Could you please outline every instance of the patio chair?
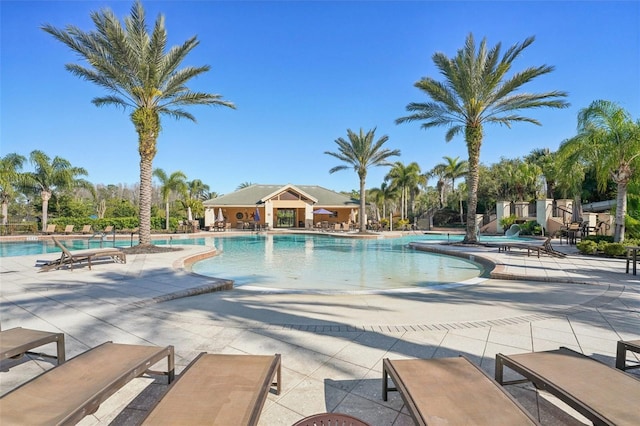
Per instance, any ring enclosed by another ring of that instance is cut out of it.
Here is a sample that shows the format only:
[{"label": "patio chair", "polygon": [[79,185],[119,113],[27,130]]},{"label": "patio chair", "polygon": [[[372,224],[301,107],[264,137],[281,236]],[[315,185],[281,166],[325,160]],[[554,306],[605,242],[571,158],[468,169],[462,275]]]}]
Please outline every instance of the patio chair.
[{"label": "patio chair", "polygon": [[[464,357],[431,359],[383,360],[382,393],[383,400],[387,401],[388,391],[399,391],[407,409],[416,425],[439,424],[462,425],[470,424],[479,425],[534,425],[538,423],[516,400],[480,368]],[[394,388],[389,387],[388,377],[396,384]]]},{"label": "patio chair", "polygon": [[626,358],[627,352],[640,353],[640,340],[633,340],[631,341],[618,341],[617,344],[616,367],[617,368],[623,371],[633,369],[640,368],[640,363],[636,362],[637,363],[631,365],[627,365]]},{"label": "patio chair", "polygon": [[205,424],[228,425],[256,425],[271,387],[276,385],[276,394],[280,394],[281,386],[281,357],[279,353],[272,356],[250,355],[225,355],[201,353],[189,364],[165,394],[148,413],[142,424],[157,425],[174,425],[178,424],[189,425]]},{"label": "patio chair", "polygon": [[516,249],[527,250],[527,256],[531,256],[531,253],[536,253],[538,258],[539,258],[541,254],[546,254],[550,256],[557,257],[565,257],[567,255],[554,249],[551,243],[551,236],[548,236],[542,244],[516,243],[518,242],[508,243],[503,243],[495,244],[498,248],[498,252],[506,252],[512,249]]},{"label": "patio chair", "polygon": [[[91,414],[97,410],[100,404],[133,379],[145,373],[167,375],[169,383],[174,379],[174,351],[173,346],[164,347],[122,344],[107,342],[83,353],[54,368],[47,371],[0,397],[0,411],[3,424],[21,424],[25,425],[48,424],[75,424],[87,415]],[[164,358],[167,358],[167,371],[157,372],[148,370]]]},{"label": "patio chair", "polygon": [[120,250],[115,248],[109,248],[90,250],[79,250],[71,252],[54,237],[52,235],[52,241],[63,251],[59,259],[47,262],[41,266],[40,272],[45,272],[62,268],[63,267],[68,267],[73,270],[74,265],[86,262],[88,266],[91,270],[93,260],[103,258],[109,258],[118,263],[126,263],[126,254]]},{"label": "patio chair", "polygon": [[[65,347],[64,334],[23,328],[17,327],[0,331],[0,361],[10,358],[17,359],[27,354],[56,359],[58,365],[65,363]],[[49,344],[50,343],[56,343],[57,347],[57,356],[54,356],[42,353],[31,352],[30,350]]]},{"label": "patio chair", "polygon": [[81,232],[83,234],[88,234],[92,232],[92,226],[90,225],[83,225]]},{"label": "patio chair", "polygon": [[[496,354],[495,379],[503,385],[532,381],[536,388],[544,390],[552,394],[594,423],[600,425],[638,425],[640,421],[640,380],[575,351],[562,347],[557,350],[510,355]],[[504,381],[504,367],[508,367],[526,379]]]},{"label": "patio chair", "polygon": [[48,224],[45,231],[44,229],[42,232],[43,233],[47,235],[50,235],[56,232],[56,225],[54,224]]},{"label": "patio chair", "polygon": [[355,417],[349,415],[337,413],[321,413],[306,417],[296,423],[292,426],[370,426],[369,424]]},{"label": "patio chair", "polygon": [[64,230],[64,234],[68,234],[66,235],[73,233],[74,229],[74,225],[70,224],[71,225],[66,225]]}]

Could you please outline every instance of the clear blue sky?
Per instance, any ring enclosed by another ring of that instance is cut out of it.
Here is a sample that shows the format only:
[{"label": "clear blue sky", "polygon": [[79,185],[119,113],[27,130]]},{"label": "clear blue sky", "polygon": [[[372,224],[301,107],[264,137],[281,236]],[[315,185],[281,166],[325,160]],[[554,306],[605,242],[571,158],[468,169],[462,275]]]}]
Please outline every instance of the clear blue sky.
[{"label": "clear blue sky", "polygon": [[[185,61],[185,65],[211,65],[211,71],[191,83],[191,89],[220,94],[237,105],[237,110],[193,106],[191,110],[199,122],[164,120],[154,165],[170,173],[181,169],[191,181],[199,178],[220,194],[232,192],[242,182],[273,184],[318,184],[337,191],[358,189],[358,178],[351,169],[329,175],[328,171],[340,161],[323,153],[336,150],[335,138],[346,137],[346,129],[377,128],[376,136],[389,135],[386,147],[401,150],[404,164],[414,161],[426,172],[446,156],[466,158],[466,148],[462,136],[445,143],[445,128],[422,131],[417,123],[396,125],[393,120],[406,114],[406,104],[428,100],[413,84],[423,76],[439,77],[431,58],[438,51],[453,57],[471,31],[478,41],[485,36],[491,46],[501,41],[504,49],[533,35],[537,39],[514,64],[514,71],[549,63],[557,70],[523,87],[527,91],[567,90],[570,109],[526,112],[543,123],[487,128],[480,161],[489,165],[503,157],[521,157],[536,148],[556,149],[563,140],[575,135],[577,112],[598,98],[620,103],[636,119],[640,118],[640,1],[588,1],[476,2],[394,1],[278,2],[144,1],[151,25],[160,12],[165,15],[171,46],[197,34],[200,44]],[[90,12],[109,6],[120,18],[129,13],[132,1],[0,1],[0,5],[1,25],[1,102],[0,155],[15,152],[27,156],[34,149],[70,160],[73,165],[87,168],[91,183],[135,184],[140,177],[137,138],[127,112],[112,107],[96,108],[90,101],[105,91],[68,73],[63,65],[79,61],[68,49],[39,28],[45,22],[61,28],[69,23],[91,31]],[[379,187],[388,168],[371,168],[366,187]]]}]

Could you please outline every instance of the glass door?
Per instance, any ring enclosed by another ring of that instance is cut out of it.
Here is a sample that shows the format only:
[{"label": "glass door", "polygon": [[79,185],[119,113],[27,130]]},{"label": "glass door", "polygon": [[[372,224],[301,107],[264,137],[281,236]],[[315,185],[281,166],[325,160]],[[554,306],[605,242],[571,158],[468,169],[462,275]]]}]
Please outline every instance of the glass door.
[{"label": "glass door", "polygon": [[295,209],[277,209],[276,227],[285,228],[295,227]]}]

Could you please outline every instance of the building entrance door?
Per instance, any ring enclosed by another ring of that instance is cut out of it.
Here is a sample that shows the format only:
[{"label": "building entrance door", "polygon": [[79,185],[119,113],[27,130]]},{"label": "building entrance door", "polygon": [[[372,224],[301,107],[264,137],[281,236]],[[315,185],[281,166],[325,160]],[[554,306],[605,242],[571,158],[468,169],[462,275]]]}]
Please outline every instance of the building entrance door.
[{"label": "building entrance door", "polygon": [[276,223],[276,227],[283,228],[287,228],[294,227],[296,222],[296,217],[295,209],[278,209],[277,214]]}]

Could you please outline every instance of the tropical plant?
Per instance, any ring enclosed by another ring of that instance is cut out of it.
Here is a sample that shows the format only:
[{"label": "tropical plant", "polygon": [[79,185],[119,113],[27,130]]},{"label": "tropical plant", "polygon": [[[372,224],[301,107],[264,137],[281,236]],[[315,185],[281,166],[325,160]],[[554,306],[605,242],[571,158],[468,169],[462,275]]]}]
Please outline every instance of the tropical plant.
[{"label": "tropical plant", "polygon": [[409,199],[413,199],[417,193],[420,185],[426,181],[425,176],[421,174],[420,166],[415,161],[405,166],[402,162],[399,161],[394,163],[392,167],[385,177],[385,181],[390,182],[390,186],[400,192],[401,205],[400,206],[401,219],[408,219],[408,211]]},{"label": "tropical plant", "polygon": [[515,93],[523,85],[542,75],[550,73],[555,68],[547,65],[528,68],[507,78],[506,74],[510,71],[514,60],[534,41],[534,37],[527,38],[524,42],[511,46],[500,59],[501,43],[490,49],[488,49],[484,38],[477,51],[473,35],[469,33],[464,47],[458,51],[456,57],[450,58],[442,53],[433,54],[433,61],[445,79],[444,83],[429,77],[423,78],[414,85],[431,97],[432,102],[420,103],[410,103],[406,109],[412,114],[395,120],[398,124],[407,122],[422,121],[421,127],[425,129],[440,126],[448,126],[445,138],[448,143],[457,135],[464,132],[468,153],[469,170],[467,179],[468,191],[468,203],[466,231],[463,243],[477,243],[476,226],[477,192],[478,186],[480,150],[484,135],[484,125],[497,123],[508,127],[515,122],[527,122],[540,125],[536,119],[517,114],[519,110],[544,107],[559,108],[567,107],[568,103],[560,99],[567,96],[566,92],[554,91],[543,93]]},{"label": "tropical plant", "polygon": [[[468,161],[466,160],[460,161],[458,156],[454,158],[447,156],[442,157],[445,161],[434,166],[430,173],[432,175],[438,176],[451,181],[451,185],[450,187],[455,194],[456,191],[455,180],[465,175],[468,171]],[[446,190],[449,185],[443,184],[441,188],[443,192],[441,199],[446,201]],[[462,196],[457,196],[460,203],[460,213],[461,217],[460,222],[463,223],[462,213]]]},{"label": "tropical plant", "polygon": [[586,163],[594,168],[599,188],[603,190],[610,179],[617,185],[614,242],[624,242],[625,232],[625,218],[627,207],[627,194],[628,186],[640,166],[640,120],[634,122],[627,111],[615,103],[603,100],[596,100],[587,107],[581,110],[578,115],[578,135],[564,142],[559,148],[558,153],[568,164],[579,162]]},{"label": "tropical plant", "polygon": [[56,192],[63,192],[75,188],[82,187],[94,192],[93,184],[84,179],[79,176],[87,176],[88,172],[84,168],[72,166],[69,161],[57,156],[52,159],[43,152],[39,150],[35,150],[30,153],[29,159],[34,168],[33,172],[24,172],[21,187],[22,185],[24,191],[34,191],[39,192],[42,202],[42,229],[46,229],[48,220],[48,207],[49,201]]},{"label": "tropical plant", "polygon": [[368,168],[372,166],[388,166],[392,165],[386,160],[390,157],[400,155],[400,149],[390,150],[382,147],[388,140],[388,136],[384,135],[374,142],[376,128],[370,130],[365,134],[361,127],[359,134],[347,129],[348,141],[341,137],[334,141],[338,146],[338,152],[325,151],[325,154],[332,156],[346,163],[335,167],[329,170],[329,174],[352,167],[359,177],[360,191],[359,226],[360,232],[366,232],[365,212],[366,204],[366,192],[365,187]]},{"label": "tropical plant", "polygon": [[200,179],[194,179],[194,180],[187,182],[188,190],[188,194],[190,199],[205,200],[207,199],[210,189],[209,185],[204,184]]},{"label": "tropical plant", "polygon": [[17,192],[16,189],[19,185],[21,180],[21,170],[26,159],[24,156],[19,155],[16,153],[12,153],[0,158],[0,195],[2,222],[2,225],[7,225],[8,219],[8,206],[10,201],[15,197]]},{"label": "tropical plant", "polygon": [[238,190],[246,188],[251,186],[255,184],[249,181],[245,181],[237,186],[236,190]]},{"label": "tropical plant", "polygon": [[[394,203],[398,196],[398,190],[386,182],[382,182],[379,188],[373,188],[369,190],[369,196],[372,198],[375,205],[377,216],[378,222],[381,218],[387,217],[387,208],[388,206],[391,212],[395,207]],[[382,214],[380,217],[380,207],[382,210]]]},{"label": "tropical plant", "polygon": [[162,199],[165,204],[165,215],[166,213],[165,229],[169,231],[169,220],[170,214],[169,207],[170,197],[172,193],[178,193],[185,198],[187,197],[188,189],[186,181],[186,175],[181,171],[176,171],[168,175],[162,168],[157,168],[153,170],[153,174],[160,182],[160,191],[162,195]]},{"label": "tropical plant", "polygon": [[192,91],[187,86],[188,81],[210,70],[209,66],[188,66],[178,69],[186,57],[199,43],[195,36],[185,42],[166,51],[167,35],[164,16],[160,15],[155,22],[153,33],[149,33],[142,3],[138,0],[132,6],[130,16],[124,18],[124,28],[111,10],[107,9],[90,14],[96,30],[88,33],[70,25],[63,30],[47,24],[42,29],[64,44],[89,63],[89,68],[76,64],[67,64],[66,69],[75,75],[91,82],[107,90],[108,95],[94,98],[92,102],[98,107],[112,105],[132,110],[130,117],[138,136],[138,151],[140,155],[140,225],[139,245],[151,245],[150,232],[151,226],[152,163],[157,151],[157,141],[161,128],[161,115],[179,119],[184,118],[195,122],[195,117],[182,107],[192,105],[213,105],[235,108],[233,104],[221,99],[221,95]]}]

